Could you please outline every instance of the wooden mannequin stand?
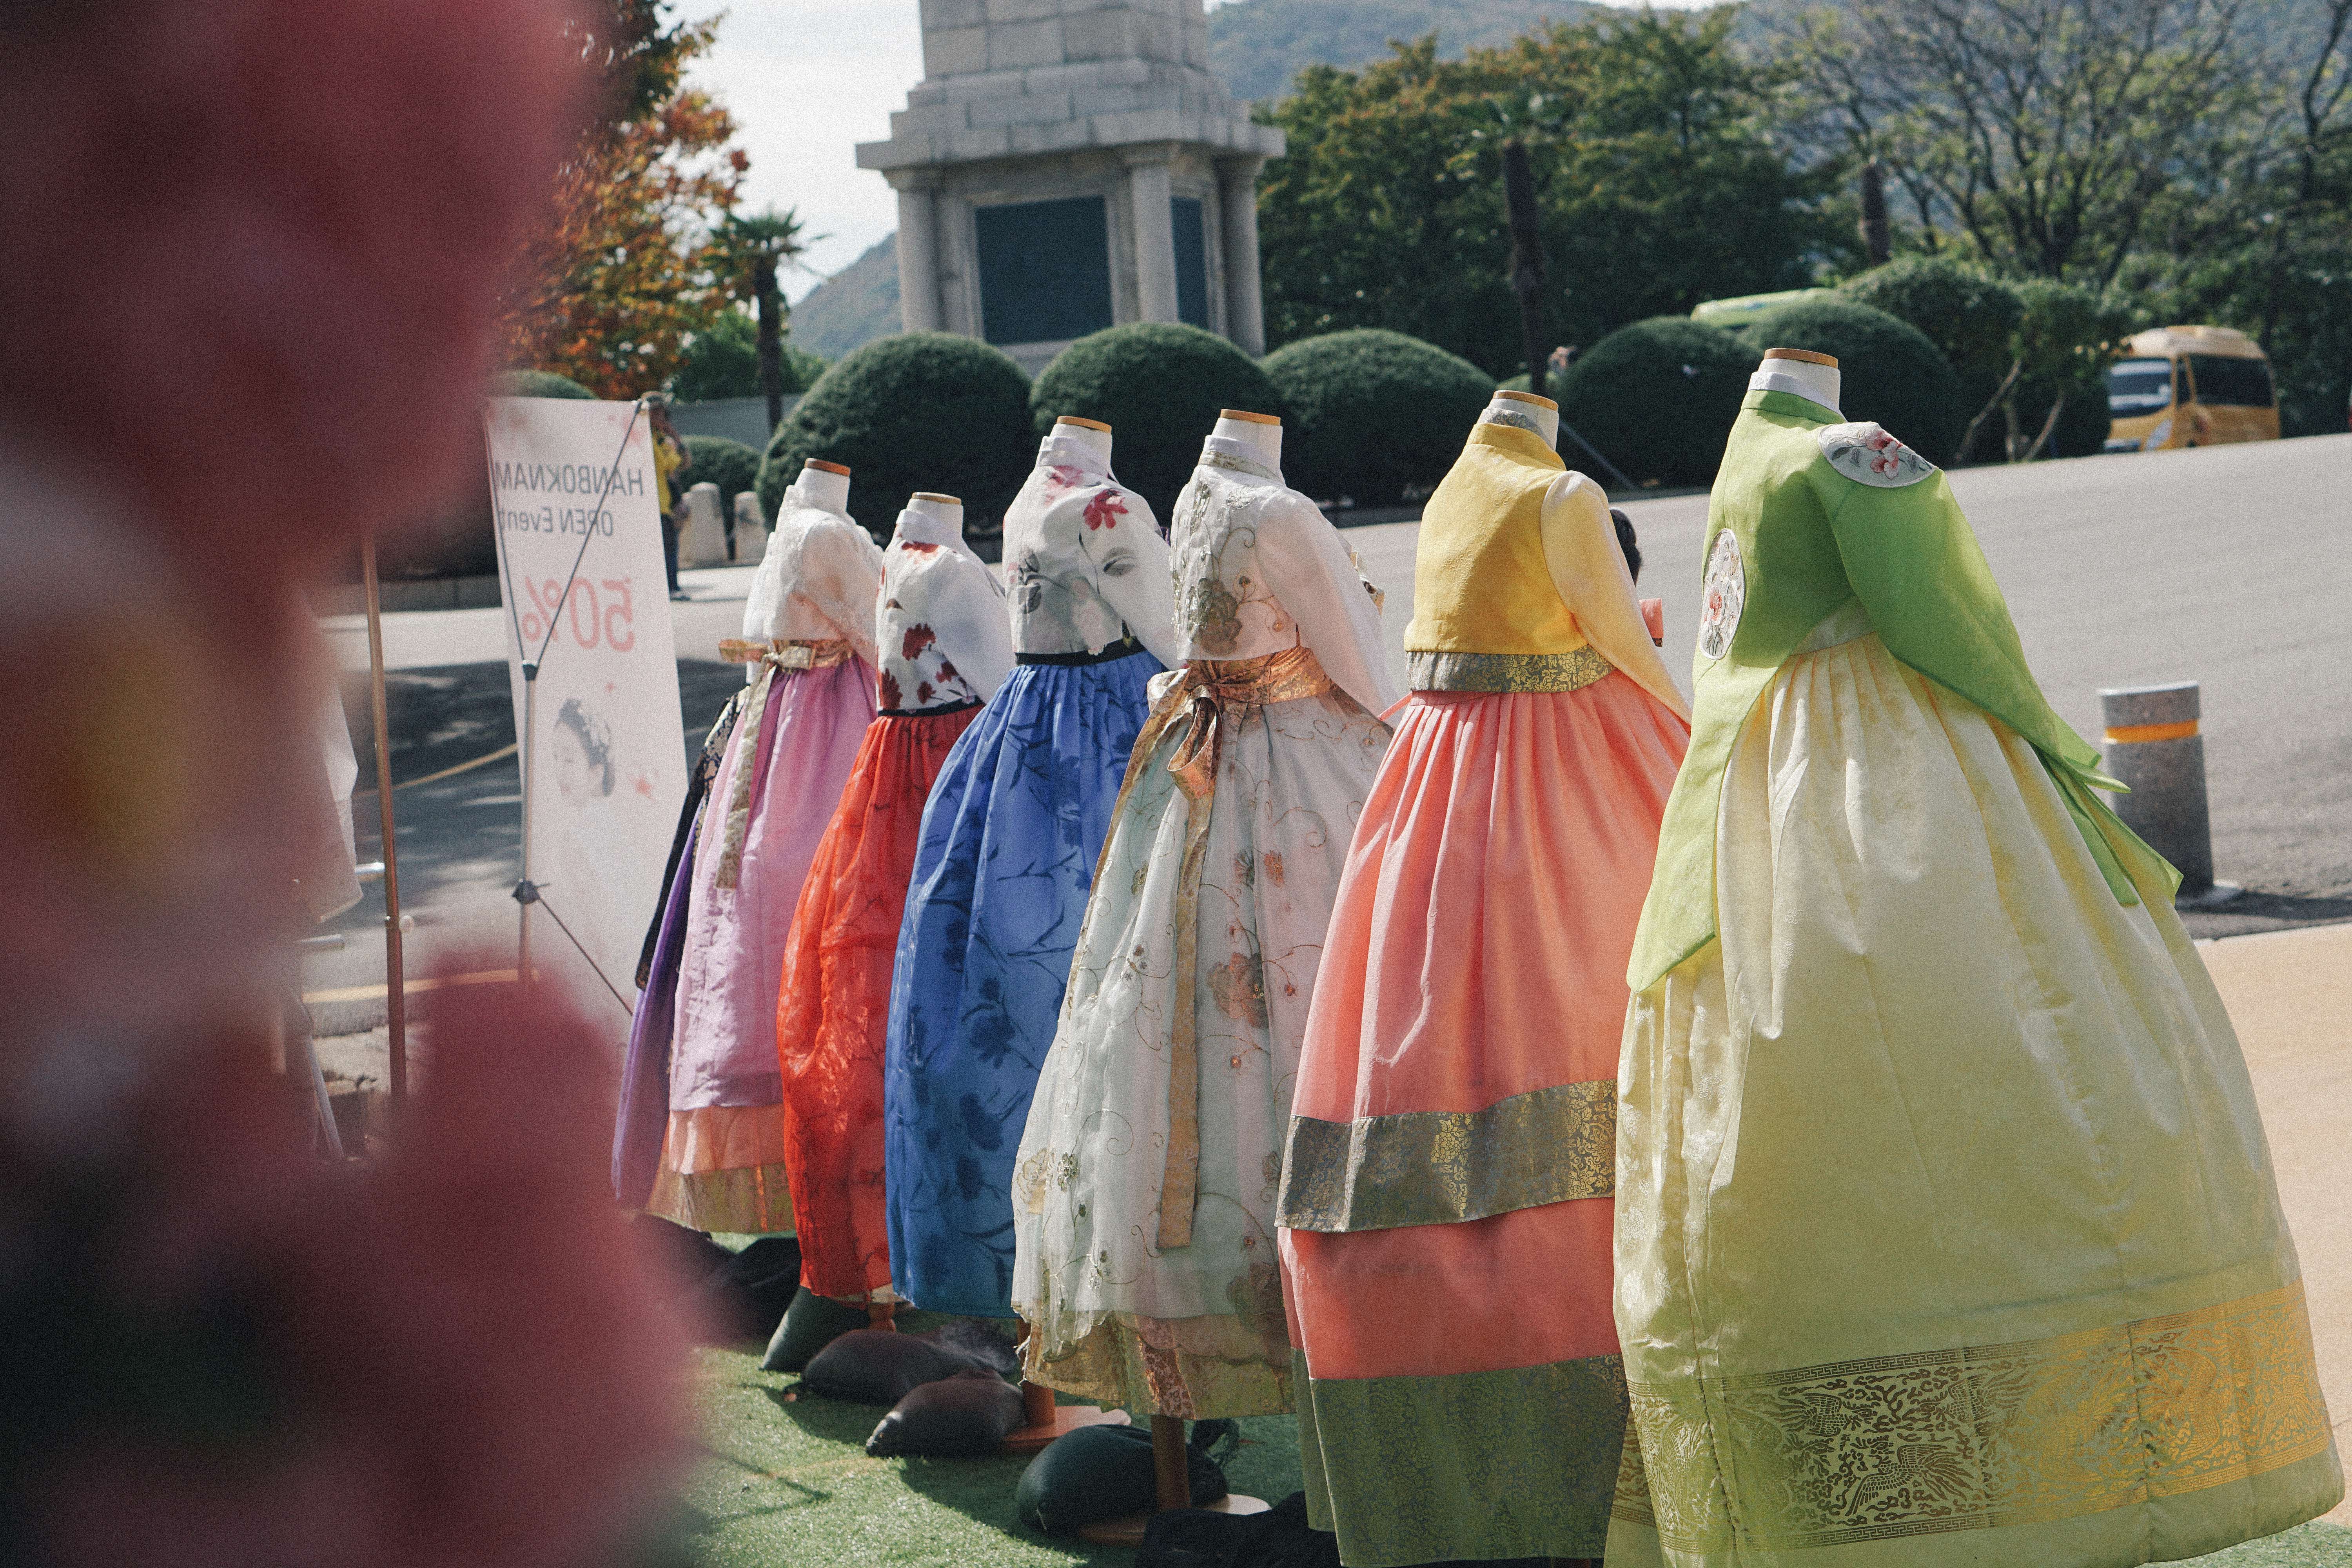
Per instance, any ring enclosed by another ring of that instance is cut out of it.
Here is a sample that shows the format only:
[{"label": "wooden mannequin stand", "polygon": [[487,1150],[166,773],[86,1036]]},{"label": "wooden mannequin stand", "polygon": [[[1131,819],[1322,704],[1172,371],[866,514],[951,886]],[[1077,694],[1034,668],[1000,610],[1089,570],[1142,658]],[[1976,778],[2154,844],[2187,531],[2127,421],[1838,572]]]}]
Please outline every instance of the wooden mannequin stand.
[{"label": "wooden mannequin stand", "polygon": [[[1150,1418],[1157,1505],[1152,1511],[1122,1516],[1083,1527],[1077,1531],[1081,1539],[1093,1544],[1131,1547],[1140,1545],[1151,1513],[1194,1507],[1191,1495],[1183,1419],[1154,1414]],[[1230,1492],[1225,1497],[1199,1506],[1207,1511],[1245,1516],[1269,1510],[1270,1505],[1261,1499]]]},{"label": "wooden mannequin stand", "polygon": [[1099,1425],[1129,1426],[1131,1417],[1123,1410],[1106,1411],[1095,1405],[1057,1405],[1054,1390],[1024,1379],[1020,1385],[1024,1405],[1024,1424],[1003,1439],[1003,1451],[1015,1454],[1034,1454],[1059,1437],[1082,1427]]}]

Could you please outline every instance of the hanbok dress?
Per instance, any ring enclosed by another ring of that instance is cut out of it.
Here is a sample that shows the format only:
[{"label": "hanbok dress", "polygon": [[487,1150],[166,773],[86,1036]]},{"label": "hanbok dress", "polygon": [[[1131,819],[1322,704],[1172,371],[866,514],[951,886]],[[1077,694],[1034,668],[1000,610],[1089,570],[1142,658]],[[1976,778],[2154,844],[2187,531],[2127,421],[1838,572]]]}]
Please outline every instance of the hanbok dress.
[{"label": "hanbok dress", "polygon": [[874,605],[881,577],[881,551],[847,513],[821,506],[807,474],[787,489],[746,607],[742,637],[722,643],[723,657],[751,666],[740,716],[699,817],[679,952],[671,1052],[668,1127],[648,1211],[698,1231],[772,1232],[793,1229],[774,1032],[778,983],[794,910],[815,850],[875,713]]},{"label": "hanbok dress", "polygon": [[1482,421],[1425,509],[1416,551],[1414,616],[1404,636],[1412,692],[1349,850],[1301,1059],[1278,1208],[1285,1292],[1298,1357],[1300,1451],[1310,1521],[1333,1531],[1349,1568],[1489,1558],[1599,1556],[1605,1541],[1622,1443],[1625,1394],[1610,1303],[1615,1080],[1626,994],[1622,981],[1661,817],[1689,735],[1682,701],[1647,632],[1601,492],[1530,429]]},{"label": "hanbok dress", "polygon": [[2239,1043],[2171,904],[2178,878],[2095,795],[2097,753],[2051,710],[2026,665],[2004,601],[1941,472],[1878,427],[1769,385],[1746,395],[1711,500],[1692,750],[1668,808],[1635,952],[1620,1090],[1617,1301],[1635,1426],[1608,1550],[1610,1564],[2108,1567],[2200,1556],[2325,1513],[2344,1495],[2293,1247]]},{"label": "hanbok dress", "polygon": [[1007,511],[1003,531],[1016,668],[949,757],[928,805],[898,947],[891,997],[885,1089],[888,1213],[894,1289],[921,1308],[971,1316],[1009,1317],[1013,1261],[1013,1165],[1040,1068],[1050,1044],[1091,883],[1129,756],[1149,710],[1148,681],[1174,656],[1169,552],[1147,502],[1118,483],[1106,460],[1078,437],[1053,434],[1042,442],[1035,468]]},{"label": "hanbok dress", "polygon": [[1377,605],[1330,522],[1244,445],[1212,436],[1171,524],[1183,670],[1166,679],[1127,772],[1060,1017],[1021,1145],[1013,1188],[1017,1242],[1013,1307],[1033,1326],[1024,1358],[1030,1380],[1138,1411],[1196,1419],[1289,1410],[1291,1354],[1276,1256],[1275,1204],[1301,1041],[1347,845],[1390,740],[1379,715],[1398,699],[1380,641]]},{"label": "hanbok dress", "polygon": [[881,595],[875,615],[880,711],[866,731],[849,781],[817,852],[795,914],[782,978],[776,1030],[785,1109],[785,1154],[806,1288],[819,1295],[862,1300],[887,1295],[890,1276],[885,1193],[883,1068],[894,958],[926,801],[951,748],[1013,670],[1010,629],[1001,579],[964,543],[960,516],[919,501],[901,513],[885,555]]},{"label": "hanbok dress", "polygon": [[643,943],[635,978],[639,991],[623,1065],[611,1172],[616,1200],[624,1208],[644,1209],[653,1192],[667,1131],[676,992],[699,816],[740,711],[742,691],[730,696],[710,728],[689,776],[688,795],[682,805],[656,909]]}]

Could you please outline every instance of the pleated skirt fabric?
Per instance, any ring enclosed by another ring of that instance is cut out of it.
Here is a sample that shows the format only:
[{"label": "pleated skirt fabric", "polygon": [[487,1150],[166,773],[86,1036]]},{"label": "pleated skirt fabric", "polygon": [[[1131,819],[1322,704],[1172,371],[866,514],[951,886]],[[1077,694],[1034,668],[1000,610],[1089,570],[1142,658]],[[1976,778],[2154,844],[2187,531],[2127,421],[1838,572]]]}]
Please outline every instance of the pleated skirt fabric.
[{"label": "pleated skirt fabric", "polygon": [[952,746],[982,710],[976,705],[940,713],[879,716],[869,726],[845,790],[815,854],[794,918],[781,979],[776,1033],[783,1099],[785,1158],[806,1287],[820,1295],[861,1300],[887,1293],[890,1276],[884,1195],[883,1072],[893,963],[926,801]]},{"label": "pleated skirt fabric", "polygon": [[874,671],[855,658],[835,667],[776,673],[757,712],[739,721],[703,809],[681,950],[671,1053],[670,1112],[660,1171],[647,1210],[693,1229],[770,1233],[793,1229],[774,1032],[778,984],[793,916],[815,851],[876,712]]},{"label": "pleated skirt fabric", "polygon": [[670,1057],[675,1021],[675,1000],[699,816],[685,826],[677,865],[666,895],[643,988],[634,1012],[630,1037],[624,1059],[611,1170],[616,1200],[624,1208],[641,1209],[649,1202],[656,1180],[667,1124]]},{"label": "pleated skirt fabric", "polygon": [[[1033,1102],[1014,1179],[1016,1311],[1033,1325],[1026,1366],[1032,1380],[1130,1410],[1192,1418],[1256,1415],[1292,1408],[1290,1354],[1276,1255],[1274,1211],[1302,1039],[1349,841],[1388,744],[1388,727],[1338,689],[1242,710],[1224,722],[1213,794],[1194,808],[1166,765],[1187,739],[1181,721],[1131,771],[1081,936],[1058,1031]],[[1192,1151],[1189,1237],[1171,1246],[1160,1235],[1171,1145]],[[1183,885],[1192,810],[1204,809],[1196,889]],[[1178,987],[1192,988],[1190,1052],[1178,1048]]]},{"label": "pleated skirt fabric", "polygon": [[894,964],[885,1075],[887,1198],[894,1290],[925,1309],[970,1316],[1009,1317],[1013,1261],[1012,1170],[1039,1070],[1050,1045],[1087,897],[1129,754],[1149,710],[1149,682],[1162,668],[1147,651],[1095,664],[1020,664],[950,752],[926,809]]},{"label": "pleated skirt fabric", "polygon": [[1297,1368],[1301,1458],[1311,1521],[1334,1531],[1349,1568],[1492,1558],[1595,1556],[1602,1549],[1622,1449],[1625,1394],[1610,1303],[1614,1082],[1626,995],[1623,978],[1665,801],[1689,736],[1685,721],[1619,672],[1572,692],[1415,694],[1405,710],[1346,860],[1300,1063],[1280,1206],[1283,1279]]},{"label": "pleated skirt fabric", "polygon": [[2295,1252],[2277,1203],[2267,1145],[2230,1020],[2159,883],[2119,904],[2035,752],[2000,721],[1902,666],[1874,634],[1789,661],[1756,708],[1730,761],[1718,821],[1719,938],[1633,1001],[1620,1090],[1617,1308],[1635,1425],[1608,1552],[1610,1564],[2110,1567],[2199,1556],[2315,1517],[2343,1496],[2340,1471],[2316,1378]]}]

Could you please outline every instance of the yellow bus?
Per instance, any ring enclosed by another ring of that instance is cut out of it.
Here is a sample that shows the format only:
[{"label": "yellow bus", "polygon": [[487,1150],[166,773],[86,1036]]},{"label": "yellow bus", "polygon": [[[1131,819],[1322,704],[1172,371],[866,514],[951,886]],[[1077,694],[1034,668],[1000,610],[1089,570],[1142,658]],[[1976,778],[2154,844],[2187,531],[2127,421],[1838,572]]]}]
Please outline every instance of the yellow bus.
[{"label": "yellow bus", "polygon": [[2104,449],[2109,452],[2154,450],[2281,438],[2280,422],[2270,364],[2259,345],[2241,331],[2215,326],[2170,326],[2137,333],[2106,374],[2112,426]]}]

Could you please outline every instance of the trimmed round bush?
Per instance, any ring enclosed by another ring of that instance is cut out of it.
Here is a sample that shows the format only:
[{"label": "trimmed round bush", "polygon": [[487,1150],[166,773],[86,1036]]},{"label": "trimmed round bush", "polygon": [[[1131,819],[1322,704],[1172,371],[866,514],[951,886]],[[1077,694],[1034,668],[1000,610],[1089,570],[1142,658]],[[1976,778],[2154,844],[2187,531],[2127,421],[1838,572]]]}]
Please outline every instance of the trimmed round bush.
[{"label": "trimmed round bush", "polygon": [[1833,298],[1801,300],[1767,313],[1747,327],[1742,334],[1759,353],[1770,347],[1798,348],[1832,355],[1841,362],[1841,411],[1849,421],[1874,421],[1935,464],[1951,464],[1972,413],[1956,372],[1943,353],[1916,328],[1877,309]]},{"label": "trimmed round bush", "polygon": [[1357,329],[1299,340],[1268,354],[1261,365],[1290,416],[1284,447],[1284,471],[1293,486],[1318,499],[1350,498],[1360,506],[1390,506],[1403,500],[1409,487],[1434,487],[1461,451],[1462,440],[1495,390],[1494,378],[1469,362],[1423,341],[1382,329]]},{"label": "trimmed round bush", "polygon": [[[1915,327],[1945,353],[1958,379],[1966,418],[1973,418],[1997,391],[2010,370],[2024,307],[2020,290],[2004,279],[1948,258],[1911,256],[1896,259],[1839,285],[1839,296],[1885,311]],[[1978,446],[1969,456],[1975,460],[1998,459],[2004,426],[1997,417],[1984,425]]]},{"label": "trimmed round bush", "polygon": [[719,486],[722,517],[732,520],[735,499],[740,493],[755,489],[761,462],[760,454],[749,446],[727,437],[704,435],[689,435],[683,438],[692,466],[684,477],[688,486],[708,481]]},{"label": "trimmed round bush", "polygon": [[766,516],[775,517],[782,491],[812,457],[851,467],[850,512],[878,540],[887,541],[895,518],[914,490],[955,494],[965,503],[967,533],[992,533],[1034,459],[1027,381],[1009,356],[981,342],[937,331],[885,336],[858,349],[827,369],[771,438],[755,485]]},{"label": "trimmed round bush", "polygon": [[[1640,321],[1608,335],[1573,360],[1557,390],[1563,419],[1635,483],[1685,486],[1711,484],[1759,353],[1732,332],[1678,315]],[[1571,468],[1580,467],[1576,444],[1563,434],[1560,450]]]},{"label": "trimmed round bush", "polygon": [[495,387],[496,395],[507,396],[593,400],[595,395],[590,389],[572,379],[556,373],[536,370],[516,370],[505,373],[497,378]]},{"label": "trimmed round bush", "polygon": [[1114,468],[1123,483],[1144,497],[1164,526],[1222,407],[1280,416],[1287,412],[1265,370],[1228,341],[1196,327],[1165,323],[1134,323],[1096,332],[1073,342],[1040,374],[1031,397],[1034,435],[1046,433],[1059,416],[1076,416],[1108,423],[1114,429]]}]

